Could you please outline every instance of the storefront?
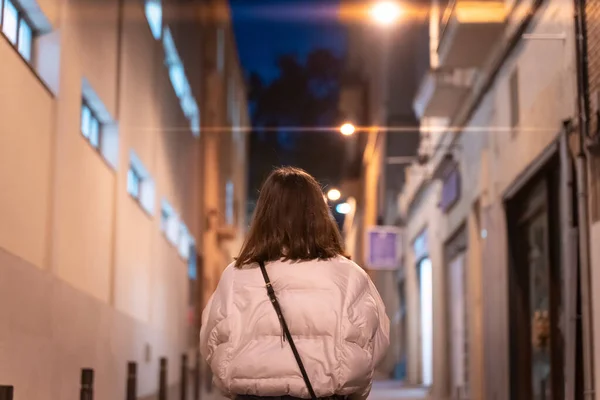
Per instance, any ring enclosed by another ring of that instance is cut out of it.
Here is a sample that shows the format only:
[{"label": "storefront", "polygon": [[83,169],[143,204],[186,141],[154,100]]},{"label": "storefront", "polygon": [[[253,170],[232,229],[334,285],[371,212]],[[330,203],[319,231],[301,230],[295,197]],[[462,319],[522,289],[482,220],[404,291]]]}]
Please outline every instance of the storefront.
[{"label": "storefront", "polygon": [[[574,315],[577,295],[577,260],[568,256],[574,251],[564,233],[570,230],[563,224],[574,219],[571,181],[570,162],[566,150],[559,154],[559,143],[555,142],[531,165],[521,179],[517,179],[504,196],[506,213],[509,254],[508,273],[509,305],[510,399],[534,400],[563,399],[565,392],[572,392],[575,387],[565,388],[565,382],[575,386],[577,357],[582,355],[576,351],[577,333],[564,316]],[[574,367],[565,368],[569,364]]]}]

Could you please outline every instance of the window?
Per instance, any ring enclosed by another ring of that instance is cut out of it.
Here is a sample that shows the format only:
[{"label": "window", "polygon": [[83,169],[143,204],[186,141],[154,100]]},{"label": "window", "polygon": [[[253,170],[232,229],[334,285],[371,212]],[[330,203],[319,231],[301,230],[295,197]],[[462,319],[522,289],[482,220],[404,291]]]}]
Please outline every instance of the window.
[{"label": "window", "polygon": [[119,127],[87,79],[84,77],[82,80],[81,92],[80,119],[80,131],[82,135],[88,142],[102,157],[107,165],[116,170],[118,165],[119,155]]},{"label": "window", "polygon": [[179,254],[183,259],[188,260],[190,253],[190,248],[194,240],[191,236],[185,224],[181,223],[180,226],[180,233],[178,245]]},{"label": "window", "polygon": [[162,232],[167,232],[169,224],[170,221],[174,214],[174,212],[172,208],[169,203],[164,200],[163,200],[161,208],[161,221],[160,228]]},{"label": "window", "polygon": [[31,27],[27,23],[24,19],[20,19],[19,24],[19,29],[18,50],[23,57],[28,61],[31,61],[32,47],[32,36],[33,36]]},{"label": "window", "polygon": [[25,18],[22,12],[19,11],[12,0],[0,0],[0,23],[2,32],[11,43],[18,51],[24,59],[31,62],[32,50],[33,31],[29,22]]},{"label": "window", "polygon": [[84,100],[81,107],[81,133],[89,142],[95,149],[100,149],[101,137],[101,125],[96,115],[92,111]]},{"label": "window", "polygon": [[226,185],[226,198],[225,211],[226,223],[230,225],[234,225],[234,185],[232,181],[228,181]]},{"label": "window", "polygon": [[198,275],[196,253],[195,245],[193,243],[190,247],[189,255],[188,260],[188,278],[193,281],[197,280]]},{"label": "window", "polygon": [[194,136],[199,136],[200,132],[200,117],[198,105],[194,97],[188,80],[186,76],[184,67],[177,50],[171,34],[170,29],[166,27],[163,33],[163,45],[165,53],[165,63],[169,70],[169,77],[175,93],[180,101],[180,105],[184,114],[190,123],[190,128]]},{"label": "window", "polygon": [[162,27],[162,5],[160,0],[145,0],[145,14],[149,24],[153,37],[157,40],[161,39]]},{"label": "window", "polygon": [[17,45],[17,41],[18,23],[19,15],[16,8],[10,0],[5,0],[3,6],[2,31],[13,45]]},{"label": "window", "polygon": [[155,193],[154,182],[139,158],[134,151],[130,151],[130,162],[127,174],[127,191],[139,204],[148,214],[152,215],[154,211]]},{"label": "window", "polygon": [[161,230],[169,242],[174,245],[177,245],[178,241],[179,231],[180,227],[179,218],[175,212],[173,206],[164,199],[161,206]]},{"label": "window", "polygon": [[140,201],[141,192],[141,188],[142,178],[139,173],[133,165],[131,165],[128,171],[127,184],[127,190],[130,195]]}]

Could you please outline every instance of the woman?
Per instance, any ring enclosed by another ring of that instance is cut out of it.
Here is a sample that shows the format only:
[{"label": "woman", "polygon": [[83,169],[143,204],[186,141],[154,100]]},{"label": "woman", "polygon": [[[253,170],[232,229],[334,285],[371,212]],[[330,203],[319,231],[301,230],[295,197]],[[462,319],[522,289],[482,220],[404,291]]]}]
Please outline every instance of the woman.
[{"label": "woman", "polygon": [[361,268],[344,256],[342,239],[316,180],[300,169],[286,167],[275,170],[262,187],[253,221],[246,241],[237,260],[226,268],[216,290],[203,313],[200,340],[201,351],[213,371],[215,384],[227,397],[241,399],[253,397],[340,398],[365,399],[370,391],[374,368],[382,358],[389,344],[389,321],[381,298],[368,276]]}]

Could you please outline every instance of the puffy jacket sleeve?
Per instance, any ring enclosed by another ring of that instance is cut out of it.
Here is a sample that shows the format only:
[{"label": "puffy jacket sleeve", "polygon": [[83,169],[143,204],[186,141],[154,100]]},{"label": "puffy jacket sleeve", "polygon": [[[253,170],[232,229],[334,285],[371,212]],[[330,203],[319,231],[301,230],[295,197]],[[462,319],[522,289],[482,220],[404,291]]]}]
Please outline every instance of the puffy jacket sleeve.
[{"label": "puffy jacket sleeve", "polygon": [[[372,356],[372,361],[371,368],[375,368],[383,359],[386,354],[389,344],[390,321],[386,313],[385,306],[381,297],[375,286],[367,274],[363,273],[360,279],[360,283],[355,289],[360,293],[357,298],[353,300],[352,304],[349,310],[349,317],[352,327],[349,335],[352,341],[359,343],[363,343],[370,351]],[[370,394],[372,381],[366,386],[352,396],[352,400],[365,400]]]},{"label": "puffy jacket sleeve", "polygon": [[209,365],[222,365],[222,360],[216,360],[213,364],[213,360],[219,352],[216,350],[221,346],[227,344],[230,336],[230,327],[226,320],[231,312],[233,277],[233,266],[228,266],[223,273],[215,291],[210,298],[202,314],[202,318],[200,334],[200,352]]}]

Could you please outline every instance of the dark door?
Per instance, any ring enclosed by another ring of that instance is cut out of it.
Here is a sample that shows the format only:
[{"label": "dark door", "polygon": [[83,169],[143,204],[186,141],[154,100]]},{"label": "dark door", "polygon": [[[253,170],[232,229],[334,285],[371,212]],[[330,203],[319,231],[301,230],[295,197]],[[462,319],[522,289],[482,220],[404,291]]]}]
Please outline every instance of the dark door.
[{"label": "dark door", "polygon": [[563,380],[562,336],[559,329],[561,300],[560,259],[560,233],[558,229],[558,169],[550,164],[532,183],[512,200],[508,206],[508,217],[510,252],[509,283],[511,363],[511,398],[522,400],[555,400],[564,398]]}]

